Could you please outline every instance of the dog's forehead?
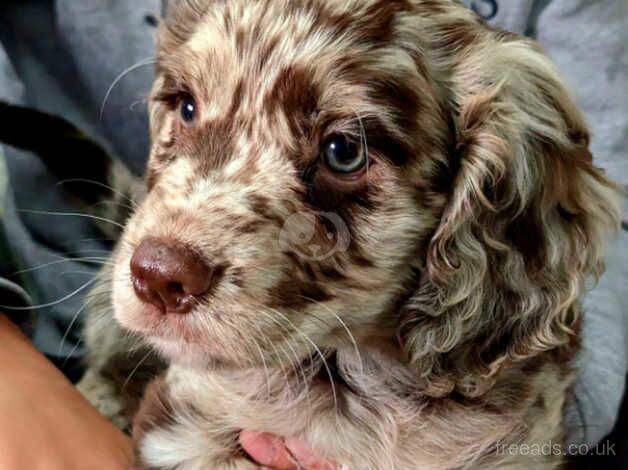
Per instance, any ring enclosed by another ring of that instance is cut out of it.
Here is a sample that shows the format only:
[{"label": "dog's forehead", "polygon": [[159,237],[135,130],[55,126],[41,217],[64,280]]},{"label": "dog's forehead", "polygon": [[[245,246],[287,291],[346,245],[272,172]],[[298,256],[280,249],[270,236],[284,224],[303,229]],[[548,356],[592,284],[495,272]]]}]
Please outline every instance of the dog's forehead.
[{"label": "dog's forehead", "polygon": [[[269,0],[257,2],[213,2],[193,28],[193,32],[178,52],[188,57],[184,64],[188,76],[204,98],[219,99],[235,92],[255,94],[250,99],[257,102],[248,105],[263,105],[263,99],[272,87],[278,83],[286,85],[286,79],[300,80],[300,89],[305,91],[315,83],[322,91],[342,81],[342,74],[358,73],[355,69],[376,60],[377,50],[389,46],[393,41],[394,18],[399,11],[400,2],[363,0],[342,2],[323,0],[296,0],[288,1]],[[296,72],[306,70],[307,74]]]}]

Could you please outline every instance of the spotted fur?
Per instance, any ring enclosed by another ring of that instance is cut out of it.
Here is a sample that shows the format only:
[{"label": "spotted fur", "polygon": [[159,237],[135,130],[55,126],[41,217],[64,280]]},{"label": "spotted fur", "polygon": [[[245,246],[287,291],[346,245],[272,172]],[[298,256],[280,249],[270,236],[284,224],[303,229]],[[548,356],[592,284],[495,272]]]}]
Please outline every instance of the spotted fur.
[{"label": "spotted fur", "polygon": [[[139,468],[253,468],[235,445],[240,429],[254,429],[302,438],[318,453],[354,469],[559,468],[561,457],[499,455],[498,444],[557,442],[562,437],[562,409],[571,379],[570,360],[577,349],[581,314],[579,303],[587,278],[600,273],[604,239],[618,224],[616,188],[591,162],[586,125],[556,70],[533,41],[494,30],[456,2],[444,0],[189,0],[178,2],[159,31],[156,78],[150,100],[152,147],[147,179],[148,192],[124,231],[111,278],[115,318],[124,328],[141,337],[171,363],[168,373],[149,390],[135,423]],[[147,308],[133,295],[128,264],[134,248],[148,235],[189,245],[221,270],[220,283],[189,315],[161,315]],[[339,177],[321,162],[321,147],[329,135],[341,133],[357,141],[369,157],[367,172],[355,178]],[[182,121],[177,108],[185,95],[195,98],[198,109],[194,123]],[[300,235],[308,227],[306,247]]]}]

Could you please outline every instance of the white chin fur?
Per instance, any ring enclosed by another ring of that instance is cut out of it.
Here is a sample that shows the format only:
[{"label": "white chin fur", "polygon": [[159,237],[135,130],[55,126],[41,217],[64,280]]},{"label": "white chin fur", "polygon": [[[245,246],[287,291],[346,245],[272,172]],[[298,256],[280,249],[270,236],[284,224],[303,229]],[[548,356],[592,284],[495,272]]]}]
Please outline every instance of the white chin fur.
[{"label": "white chin fur", "polygon": [[165,339],[156,337],[146,338],[153,348],[157,352],[171,363],[175,363],[184,367],[197,368],[205,368],[217,362],[223,362],[218,355],[214,356],[211,352],[197,344],[193,344],[180,340]]}]

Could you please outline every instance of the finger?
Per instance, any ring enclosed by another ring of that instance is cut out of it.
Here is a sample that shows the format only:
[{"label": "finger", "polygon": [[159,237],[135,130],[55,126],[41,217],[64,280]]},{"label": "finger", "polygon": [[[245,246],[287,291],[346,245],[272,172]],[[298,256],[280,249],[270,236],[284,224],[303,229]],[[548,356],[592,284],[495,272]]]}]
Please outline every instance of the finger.
[{"label": "finger", "polygon": [[308,470],[337,470],[338,466],[332,462],[320,458],[313,453],[311,449],[300,440],[292,438],[285,438],[285,445],[289,452],[299,464],[301,468]]},{"label": "finger", "polygon": [[270,468],[274,470],[299,470],[292,456],[285,446],[282,438],[272,434],[245,430],[240,433],[239,442],[242,447],[253,460],[259,464]]}]

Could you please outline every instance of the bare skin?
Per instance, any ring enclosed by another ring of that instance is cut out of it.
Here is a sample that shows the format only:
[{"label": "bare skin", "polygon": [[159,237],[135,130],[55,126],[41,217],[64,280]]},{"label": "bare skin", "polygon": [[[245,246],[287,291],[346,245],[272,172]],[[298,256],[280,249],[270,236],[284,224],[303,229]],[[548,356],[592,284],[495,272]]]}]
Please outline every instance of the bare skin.
[{"label": "bare skin", "polygon": [[295,439],[282,437],[266,433],[262,433],[246,430],[241,432],[239,441],[244,450],[259,464],[275,470],[335,470],[338,468],[334,463],[321,460],[312,454],[311,450],[301,442]]},{"label": "bare skin", "polygon": [[4,316],[0,314],[0,468],[4,470],[40,469],[53,470],[82,470],[87,469],[120,470],[129,469],[132,455],[131,441],[103,417],[80,395],[69,381],[43,356],[33,348],[28,339]]},{"label": "bare skin", "polygon": [[[132,454],[131,440],[104,418],[98,412],[52,364],[32,346],[27,338],[4,315],[0,314],[0,470],[42,469],[49,470],[83,470],[87,468],[107,470],[125,470],[131,468]],[[262,465],[275,470],[335,470],[333,465],[318,459],[301,443],[296,440],[247,430],[240,434],[240,443],[253,459]]]}]

